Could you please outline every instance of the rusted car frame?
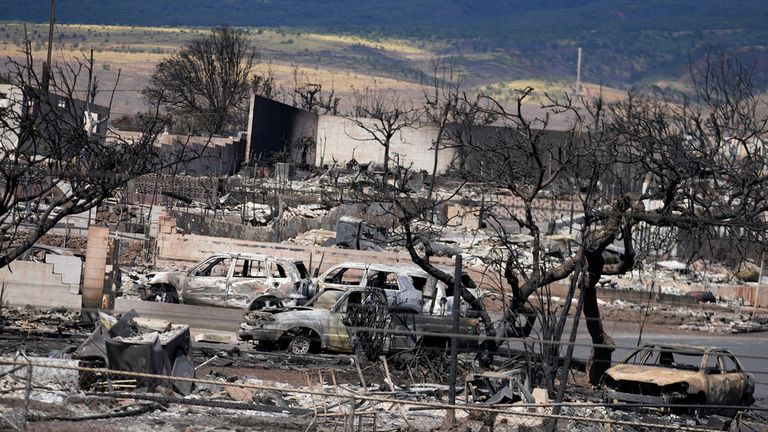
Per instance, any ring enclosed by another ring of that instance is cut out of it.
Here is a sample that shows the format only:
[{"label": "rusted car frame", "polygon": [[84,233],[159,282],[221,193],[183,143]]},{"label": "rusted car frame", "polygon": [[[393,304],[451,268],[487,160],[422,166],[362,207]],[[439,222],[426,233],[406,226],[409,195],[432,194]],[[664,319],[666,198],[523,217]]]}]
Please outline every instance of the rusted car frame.
[{"label": "rusted car frame", "polygon": [[[716,347],[705,347],[670,344],[646,344],[629,354],[618,364],[608,369],[603,380],[604,398],[609,401],[656,405],[663,408],[683,404],[715,406],[747,406],[753,403],[754,383],[753,378],[745,372],[739,360],[728,350]],[[690,409],[697,412],[702,410]]]},{"label": "rusted car frame", "polygon": [[275,296],[287,304],[301,304],[314,294],[314,286],[302,261],[274,257],[257,254],[236,253],[214,254],[187,271],[157,273],[150,279],[147,287],[142,295],[142,299],[169,302],[221,307],[250,309],[259,304],[256,300],[262,296]]}]

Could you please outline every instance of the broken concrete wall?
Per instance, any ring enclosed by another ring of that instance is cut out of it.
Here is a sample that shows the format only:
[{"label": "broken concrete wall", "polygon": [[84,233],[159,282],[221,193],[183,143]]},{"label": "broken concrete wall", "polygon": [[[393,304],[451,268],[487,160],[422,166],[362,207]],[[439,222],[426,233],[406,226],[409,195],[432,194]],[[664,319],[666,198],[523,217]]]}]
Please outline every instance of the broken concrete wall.
[{"label": "broken concrete wall", "polygon": [[[79,309],[81,305],[81,297],[79,293],[79,274],[75,276],[75,272],[68,269],[62,269],[60,263],[42,263],[27,261],[15,261],[0,270],[0,286],[4,286],[3,293],[3,302],[8,304],[21,306],[32,305],[46,307],[63,307],[75,309]],[[77,276],[77,283],[65,283],[64,279],[73,282]]]},{"label": "broken concrete wall", "polygon": [[446,225],[453,227],[465,227],[471,229],[475,229],[480,227],[480,216],[482,207],[478,205],[448,204],[445,210]]},{"label": "broken concrete wall", "polygon": [[[204,135],[177,135],[166,133],[157,135],[154,145],[170,166],[163,171],[169,174],[186,174],[192,176],[215,176],[232,175],[238,171],[244,159],[245,140],[238,137],[211,137]],[[132,142],[143,139],[141,132],[111,130],[106,139],[118,142]],[[186,161],[182,164],[172,164],[181,157]]]},{"label": "broken concrete wall", "polygon": [[[269,242],[275,238],[276,220],[268,226],[256,227],[244,224],[214,219],[213,216],[207,217],[197,214],[171,210],[167,212],[175,221],[174,231],[214,237],[231,238],[262,242]],[[308,231],[316,229],[335,230],[340,219],[346,216],[358,217],[369,223],[379,226],[392,226],[393,218],[376,206],[372,206],[364,211],[358,204],[346,204],[329,209],[326,213],[316,217],[308,217],[300,215],[293,215],[286,213],[283,218],[280,229],[282,239],[288,239]],[[161,232],[168,234],[172,232],[170,226],[162,225]],[[168,219],[162,219],[168,224]]]},{"label": "broken concrete wall", "polygon": [[316,114],[259,96],[251,96],[247,142],[245,151],[247,158],[252,161],[264,161],[276,154],[281,153],[287,154],[292,162],[301,164],[314,162],[315,156],[315,141],[317,132],[318,118]]},{"label": "broken concrete wall", "polygon": [[180,175],[149,174],[133,179],[127,183],[124,193],[125,202],[139,204],[162,205],[166,204],[177,203],[178,199],[173,197],[182,197],[186,199],[206,203],[218,197],[219,177],[199,177]]},{"label": "broken concrete wall", "polygon": [[[411,259],[407,252],[374,252],[351,250],[326,247],[305,246],[281,243],[269,243],[191,235],[174,234],[166,235],[161,234],[158,238],[158,266],[173,264],[189,266],[215,253],[230,252],[242,252],[257,253],[281,257],[294,258],[303,260],[308,267],[310,263],[314,269],[319,266],[322,272],[331,266],[345,262],[362,262],[388,264],[411,264]],[[434,257],[433,262],[448,266],[452,265],[453,260],[445,258]]]},{"label": "broken concrete wall", "polygon": [[89,231],[83,280],[83,286],[82,290],[84,307],[96,309],[102,307],[102,297],[104,293],[106,266],[106,261],[109,249],[108,242],[109,229],[104,227],[91,226]]}]

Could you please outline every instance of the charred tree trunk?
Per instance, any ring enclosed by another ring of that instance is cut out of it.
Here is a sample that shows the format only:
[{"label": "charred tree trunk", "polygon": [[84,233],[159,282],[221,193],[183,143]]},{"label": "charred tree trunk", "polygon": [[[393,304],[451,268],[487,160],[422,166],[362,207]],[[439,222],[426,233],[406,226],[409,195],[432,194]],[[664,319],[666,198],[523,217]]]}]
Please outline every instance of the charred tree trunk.
[{"label": "charred tree trunk", "polygon": [[384,158],[383,162],[384,178],[385,184],[386,186],[386,181],[388,173],[389,173],[388,169],[389,165],[389,159],[390,145],[388,141],[384,146]]},{"label": "charred tree trunk", "polygon": [[594,385],[599,383],[604,373],[611,365],[612,353],[615,349],[613,340],[605,332],[601,320],[596,290],[596,286],[603,272],[604,260],[602,255],[603,249],[586,251],[585,255],[587,262],[587,272],[581,276],[581,287],[584,296],[583,313],[593,345],[592,351],[587,368],[589,382]]}]

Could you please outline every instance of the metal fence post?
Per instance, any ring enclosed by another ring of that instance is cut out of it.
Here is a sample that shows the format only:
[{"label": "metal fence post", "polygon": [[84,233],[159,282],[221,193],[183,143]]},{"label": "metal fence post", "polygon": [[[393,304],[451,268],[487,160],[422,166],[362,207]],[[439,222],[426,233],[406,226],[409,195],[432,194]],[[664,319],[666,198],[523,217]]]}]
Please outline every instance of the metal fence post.
[{"label": "metal fence post", "polygon": [[[458,338],[461,302],[461,292],[462,288],[461,284],[462,264],[462,260],[461,255],[457,255],[455,264],[453,298],[452,315],[453,320],[452,325],[451,350],[449,376],[449,388],[448,403],[455,406],[456,392],[456,385],[458,370],[457,358],[458,356]],[[454,428],[456,424],[455,412],[455,408],[452,408],[447,411],[447,415],[446,419],[448,427]]]}]

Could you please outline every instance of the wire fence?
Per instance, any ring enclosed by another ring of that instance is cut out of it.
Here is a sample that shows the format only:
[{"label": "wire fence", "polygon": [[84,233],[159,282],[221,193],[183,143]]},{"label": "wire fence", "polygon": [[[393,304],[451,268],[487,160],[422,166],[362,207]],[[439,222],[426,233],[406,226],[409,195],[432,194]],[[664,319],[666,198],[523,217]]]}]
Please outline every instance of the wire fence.
[{"label": "wire fence", "polygon": [[[408,400],[369,394],[339,393],[285,386],[248,383],[226,382],[200,378],[176,377],[138,372],[114,370],[81,366],[49,364],[37,362],[30,359],[21,360],[0,358],[0,364],[18,368],[26,368],[31,377],[33,368],[44,368],[66,370],[99,374],[106,373],[117,376],[148,379],[164,382],[183,382],[230,387],[243,389],[306,395],[345,400],[364,401],[397,405],[407,404],[412,406],[438,410],[458,410],[495,414],[510,414],[519,416],[555,420],[567,420],[581,422],[606,424],[616,426],[622,426],[695,432],[711,431],[711,429],[677,424],[662,424],[594,417],[533,412],[525,408],[549,408],[554,406],[577,408],[586,407],[580,403],[514,404],[514,407],[523,409],[510,411],[510,404],[499,407],[490,405],[460,403],[450,404],[439,402]],[[668,408],[685,408],[689,406],[665,404],[629,404],[601,403],[587,405],[620,408],[640,408],[645,407]],[[768,411],[768,408],[759,407],[690,405],[689,407],[745,409],[756,411]],[[120,393],[120,397],[140,399],[143,395],[133,395],[129,393]],[[178,398],[173,403],[195,404],[193,401]],[[313,408],[316,413],[323,410],[323,405],[315,402]],[[248,409],[249,404],[242,404],[242,409]]]}]

